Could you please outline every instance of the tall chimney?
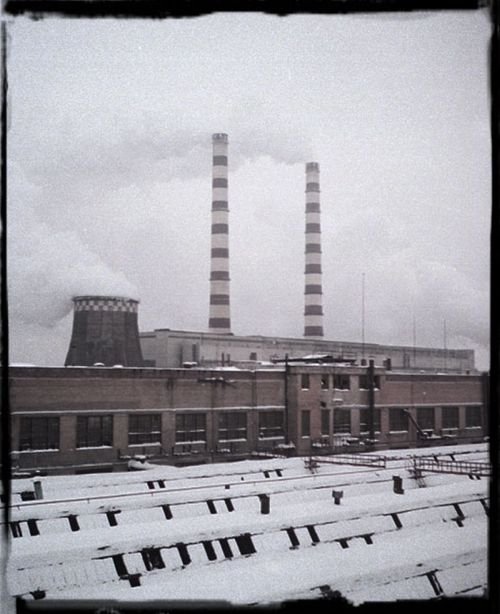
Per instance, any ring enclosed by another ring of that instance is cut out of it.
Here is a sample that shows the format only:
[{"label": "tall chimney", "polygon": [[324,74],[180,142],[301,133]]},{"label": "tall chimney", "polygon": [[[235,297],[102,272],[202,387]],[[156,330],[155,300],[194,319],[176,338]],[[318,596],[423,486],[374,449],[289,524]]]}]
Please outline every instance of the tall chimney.
[{"label": "tall chimney", "polygon": [[305,320],[304,337],[323,338],[322,280],[321,257],[320,197],[319,176],[319,163],[310,161],[306,166],[306,191],[305,260]]},{"label": "tall chimney", "polygon": [[212,134],[213,152],[212,208],[211,243],[210,296],[209,323],[209,331],[214,333],[231,334],[230,315],[229,270],[228,210],[228,135],[223,133]]},{"label": "tall chimney", "polygon": [[78,296],[73,298],[74,306],[74,316],[72,336],[66,360],[64,366],[91,366],[97,363],[102,363],[106,366],[122,365],[126,367],[138,367],[143,366],[142,353],[139,340],[138,321],[138,301],[130,298],[111,296]]}]

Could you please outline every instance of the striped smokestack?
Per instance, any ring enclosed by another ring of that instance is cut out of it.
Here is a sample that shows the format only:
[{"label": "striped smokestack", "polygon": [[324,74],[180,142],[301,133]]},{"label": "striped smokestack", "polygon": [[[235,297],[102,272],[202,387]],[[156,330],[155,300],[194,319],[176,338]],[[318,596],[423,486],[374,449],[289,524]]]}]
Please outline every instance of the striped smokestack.
[{"label": "striped smokestack", "polygon": [[323,333],[322,284],[321,255],[320,199],[319,174],[319,164],[315,162],[306,163],[306,187],[305,264],[305,320],[304,337],[323,338]]},{"label": "striped smokestack", "polygon": [[79,296],[73,298],[74,306],[73,330],[65,366],[91,366],[99,362],[106,366],[121,365],[125,367],[143,367],[143,359],[139,340],[138,325],[138,301],[130,298],[113,296]]},{"label": "striped smokestack", "polygon": [[230,317],[229,270],[228,212],[228,135],[223,133],[212,134],[213,153],[212,206],[211,244],[210,300],[209,319],[209,331],[214,333],[231,334]]}]

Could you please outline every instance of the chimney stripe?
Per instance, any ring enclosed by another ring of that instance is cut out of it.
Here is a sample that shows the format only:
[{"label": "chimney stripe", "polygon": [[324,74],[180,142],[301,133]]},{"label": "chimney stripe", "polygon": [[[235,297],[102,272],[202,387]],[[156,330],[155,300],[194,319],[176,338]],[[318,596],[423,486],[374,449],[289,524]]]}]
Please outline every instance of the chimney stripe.
[{"label": "chimney stripe", "polygon": [[304,314],[307,315],[323,315],[323,310],[321,305],[315,305],[306,305]]},{"label": "chimney stripe", "polygon": [[319,243],[306,243],[305,253],[307,254],[312,253],[321,253],[321,244]]},{"label": "chimney stripe", "polygon": [[218,211],[222,210],[223,211],[227,211],[228,209],[228,201],[226,200],[217,200],[212,202],[212,211]]},{"label": "chimney stripe", "polygon": [[212,193],[211,238],[210,294],[209,299],[209,331],[227,334],[231,333],[230,321],[229,262],[229,243],[228,204],[228,139],[227,134],[221,133],[212,134],[213,153],[212,158]]},{"label": "chimney stripe", "polygon": [[210,280],[210,281],[217,280],[225,280],[229,281],[229,272],[227,271],[211,271]]},{"label": "chimney stripe", "polygon": [[228,248],[220,248],[216,247],[211,249],[211,257],[214,258],[228,258],[229,256],[229,252]]},{"label": "chimney stripe", "polygon": [[306,326],[305,329],[304,336],[311,337],[323,337],[323,327],[321,326]]},{"label": "chimney stripe", "polygon": [[323,334],[322,280],[321,252],[320,200],[319,163],[306,163],[305,218],[305,276],[304,299],[305,304],[304,315],[304,336],[322,338]]},{"label": "chimney stripe", "polygon": [[229,295],[219,294],[211,294],[210,297],[210,304],[213,305],[229,305]]},{"label": "chimney stripe", "polygon": [[321,264],[313,263],[308,263],[310,264],[306,264],[305,271],[306,275],[308,273],[320,273],[321,275],[322,271]]},{"label": "chimney stripe", "polygon": [[322,294],[322,285],[320,284],[306,284],[305,287],[305,294]]},{"label": "chimney stripe", "polygon": [[228,234],[228,224],[222,223],[214,223],[211,228],[212,234]]},{"label": "chimney stripe", "polygon": [[227,188],[228,186],[228,182],[227,178],[218,177],[214,177],[212,181],[212,187],[217,188]]},{"label": "chimney stripe", "polygon": [[[225,332],[225,330],[230,328],[230,318],[224,318],[220,317],[218,318],[214,317],[209,319],[209,329],[214,329],[210,332]],[[219,328],[221,330],[214,330]]]}]

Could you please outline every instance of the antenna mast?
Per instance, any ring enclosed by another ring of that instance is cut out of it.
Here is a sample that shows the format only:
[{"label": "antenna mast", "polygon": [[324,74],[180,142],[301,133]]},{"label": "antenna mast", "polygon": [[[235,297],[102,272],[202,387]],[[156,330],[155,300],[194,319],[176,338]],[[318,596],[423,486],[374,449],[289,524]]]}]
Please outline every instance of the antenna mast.
[{"label": "antenna mast", "polygon": [[447,368],[447,337],[446,320],[444,320],[443,332],[444,342],[444,369],[446,372]]},{"label": "antenna mast", "polygon": [[361,312],[362,319],[362,323],[361,321],[362,327],[362,358],[365,359],[365,274],[363,271],[362,276],[362,314]]}]

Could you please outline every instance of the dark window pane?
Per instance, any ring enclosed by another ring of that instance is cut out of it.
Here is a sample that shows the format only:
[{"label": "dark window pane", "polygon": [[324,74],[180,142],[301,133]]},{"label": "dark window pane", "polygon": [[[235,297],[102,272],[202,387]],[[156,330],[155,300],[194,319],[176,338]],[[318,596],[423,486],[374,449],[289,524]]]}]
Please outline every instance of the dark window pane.
[{"label": "dark window pane", "polygon": [[482,426],[482,414],[480,406],[474,406],[472,407],[466,407],[466,427],[478,427]]},{"label": "dark window pane", "polygon": [[246,412],[242,411],[238,411],[236,412],[221,412],[218,419],[219,425],[218,434],[219,440],[246,439],[247,435],[247,419]]},{"label": "dark window pane", "polygon": [[302,436],[310,436],[310,412],[309,410],[305,410],[301,412],[301,432]]},{"label": "dark window pane", "polygon": [[428,407],[422,408],[417,408],[417,422],[420,428],[424,430],[434,430],[435,427],[434,422],[434,408]]},{"label": "dark window pane", "polygon": [[284,433],[284,415],[282,411],[267,411],[259,413],[259,438],[278,437],[282,437]]},{"label": "dark window pane", "polygon": [[77,447],[87,447],[112,446],[112,416],[79,416],[77,420]]},{"label": "dark window pane", "polygon": [[334,374],[334,388],[343,390],[346,389],[346,390],[350,389],[350,376],[345,374]]},{"label": "dark window pane", "polygon": [[176,442],[187,442],[206,441],[206,415],[203,413],[188,413],[184,414],[176,414]]},{"label": "dark window pane", "polygon": [[389,413],[389,431],[408,431],[408,417],[403,408],[390,408]]},{"label": "dark window pane", "polygon": [[324,410],[321,410],[321,434],[324,435],[329,435],[330,425],[330,410],[326,409],[322,409]]},{"label": "dark window pane", "polygon": [[334,418],[333,433],[351,433],[350,410],[346,409],[336,408],[334,411]]},{"label": "dark window pane", "polygon": [[138,414],[129,416],[129,444],[160,443],[161,436],[160,427],[160,415],[156,414]]},{"label": "dark window pane", "polygon": [[442,428],[459,428],[459,407],[442,407]]},{"label": "dark window pane", "polygon": [[59,418],[49,417],[38,417],[34,418],[22,417],[20,427],[20,438],[19,442],[21,450],[38,450],[59,449]]},{"label": "dark window pane", "polygon": [[[369,424],[370,417],[369,412],[371,411],[367,408],[361,408],[360,411],[360,433],[369,433],[370,427],[370,422]],[[380,408],[374,408],[373,417],[373,424],[375,432],[380,432]]]}]

